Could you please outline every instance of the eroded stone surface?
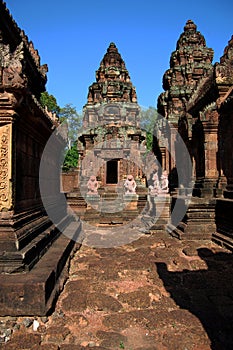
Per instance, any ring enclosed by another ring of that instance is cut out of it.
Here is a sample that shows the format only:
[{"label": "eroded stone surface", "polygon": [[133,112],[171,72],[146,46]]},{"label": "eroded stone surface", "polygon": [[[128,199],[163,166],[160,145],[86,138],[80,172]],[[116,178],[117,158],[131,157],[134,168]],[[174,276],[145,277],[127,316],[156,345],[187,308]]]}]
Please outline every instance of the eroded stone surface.
[{"label": "eroded stone surface", "polygon": [[31,349],[58,349],[62,350],[91,348],[98,349],[169,350],[177,349],[200,350],[209,350],[215,348],[232,349],[233,343],[232,329],[233,319],[233,285],[229,278],[233,271],[233,261],[232,254],[220,247],[208,241],[192,242],[186,242],[173,239],[166,233],[161,231],[158,235],[144,236],[128,245],[109,249],[97,249],[83,246],[72,259],[70,269],[70,277],[57,301],[55,312],[48,317],[48,321],[44,323],[38,318],[40,326],[37,332],[33,332],[32,327],[26,328],[23,324],[24,318],[10,320],[4,319],[9,327],[19,325],[19,329],[15,328],[10,340],[2,345],[2,349],[22,349],[25,344]]}]

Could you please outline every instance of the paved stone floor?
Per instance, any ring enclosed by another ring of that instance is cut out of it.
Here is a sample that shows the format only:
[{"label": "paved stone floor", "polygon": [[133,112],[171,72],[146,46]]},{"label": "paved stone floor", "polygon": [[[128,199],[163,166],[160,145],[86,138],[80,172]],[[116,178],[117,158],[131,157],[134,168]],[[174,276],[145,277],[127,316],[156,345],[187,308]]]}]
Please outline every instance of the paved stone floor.
[{"label": "paved stone floor", "polygon": [[[143,234],[136,240],[120,247],[96,248],[83,245],[75,254],[70,265],[69,277],[63,291],[59,297],[54,311],[49,317],[37,318],[39,328],[33,331],[32,318],[0,318],[0,329],[2,326],[2,338],[1,348],[6,349],[76,350],[90,348],[94,349],[157,350],[206,350],[213,349],[220,350],[233,349],[233,258],[230,252],[210,242],[203,241],[197,242],[176,240],[161,230],[152,234]],[[3,343],[4,339],[9,341]]]}]

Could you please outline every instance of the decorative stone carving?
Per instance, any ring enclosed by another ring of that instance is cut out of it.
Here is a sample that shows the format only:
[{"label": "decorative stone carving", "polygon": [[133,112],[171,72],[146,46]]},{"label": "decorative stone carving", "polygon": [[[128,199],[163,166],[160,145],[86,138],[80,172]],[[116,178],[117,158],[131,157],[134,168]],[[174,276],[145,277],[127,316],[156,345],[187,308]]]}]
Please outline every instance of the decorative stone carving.
[{"label": "decorative stone carving", "polygon": [[98,191],[97,191],[99,186],[97,181],[96,176],[92,175],[89,179],[87,185],[88,192],[86,193],[89,195],[98,195]]},{"label": "decorative stone carving", "polygon": [[200,79],[208,75],[212,69],[213,49],[206,47],[206,43],[202,34],[198,31],[196,26],[193,21],[188,20],[184,28],[184,32],[181,34],[176,46],[176,50],[171,54],[170,63],[170,68],[165,73],[163,79],[163,87],[165,92],[160,95],[158,101],[158,112],[170,119],[173,117],[178,120],[179,116],[185,112],[185,104],[190,98]]},{"label": "decorative stone carving", "polygon": [[99,68],[96,72],[96,82],[92,84],[89,88],[88,97],[88,104],[95,104],[99,103],[103,101],[108,102],[118,101],[119,102],[131,102],[136,103],[137,101],[136,91],[131,82],[129,74],[125,66],[125,64],[114,43],[110,43],[109,47],[100,64]]},{"label": "decorative stone carving", "polygon": [[136,194],[136,188],[137,186],[133,176],[132,175],[128,175],[126,180],[124,184],[125,190],[126,190],[125,194],[128,195]]},{"label": "decorative stone carving", "polygon": [[[116,185],[125,179],[126,174],[131,174],[136,178],[142,178],[142,171],[140,168],[140,156],[145,150],[140,147],[145,138],[145,134],[140,128],[140,108],[137,102],[136,92],[134,88],[124,62],[114,43],[111,43],[100,64],[99,68],[96,72],[96,81],[89,88],[87,104],[83,107],[83,125],[85,129],[85,133],[78,138],[78,149],[81,161],[81,174],[80,178],[86,183],[86,179],[90,177],[95,169],[99,180],[100,186]],[[90,159],[95,166],[93,169],[89,165]]]},{"label": "decorative stone carving", "polygon": [[169,183],[168,180],[168,176],[167,171],[164,171],[161,176],[160,189],[160,191],[158,192],[163,193],[168,193],[169,188],[168,187]]},{"label": "decorative stone carving", "polygon": [[0,30],[0,84],[3,88],[24,89],[25,88],[39,100],[41,92],[45,91],[45,86],[47,79],[46,74],[48,70],[47,65],[40,65],[40,57],[32,42],[27,39],[29,38],[25,35],[24,31],[19,28],[6,8],[6,4],[4,2],[0,2],[1,23]]},{"label": "decorative stone carving", "polygon": [[23,73],[23,61],[24,57],[23,42],[21,42],[11,56],[8,62],[7,63],[5,59],[5,66],[3,72],[3,77],[2,82],[5,87],[22,88],[24,88],[26,84],[27,80],[24,74]]},{"label": "decorative stone carving", "polygon": [[168,184],[169,186],[167,171],[164,171],[161,176],[160,180],[157,172],[154,173],[152,179],[153,183],[154,184],[149,186],[149,194],[153,196],[157,196],[166,193],[168,193],[169,189]]},{"label": "decorative stone carving", "polygon": [[12,201],[11,176],[11,162],[12,164],[11,155],[11,135],[12,125],[10,124],[8,125],[4,125],[0,126],[0,211],[5,210],[5,211],[11,209],[12,205]]},{"label": "decorative stone carving", "polygon": [[158,174],[159,173],[155,172],[152,177],[153,185],[150,185],[149,187],[149,191],[150,195],[157,196],[160,191],[160,184]]},{"label": "decorative stone carving", "polygon": [[[212,63],[213,55],[213,50],[207,47],[203,35],[197,29],[197,27],[193,21],[188,20],[184,28],[184,31],[177,42],[176,49],[171,55],[170,62],[170,67],[165,73],[163,79],[163,87],[165,91],[158,97],[158,112],[167,119],[170,125],[170,133],[167,137],[171,154],[175,156],[171,158],[166,149],[162,144],[161,139],[159,139],[160,153],[154,148],[156,156],[162,158],[162,168],[167,170],[169,173],[176,167],[176,163],[184,156],[177,152],[176,141],[176,133],[178,131],[191,154],[193,153],[193,148],[190,142],[192,131],[192,123],[188,115],[190,106],[190,102],[201,84],[205,84],[199,92],[204,93],[209,89],[213,80],[213,67]],[[184,169],[183,174],[179,179],[180,185],[186,187],[190,187],[190,179],[189,172]],[[155,137],[154,145],[158,144],[158,138]],[[192,100],[192,105],[196,102]]]}]

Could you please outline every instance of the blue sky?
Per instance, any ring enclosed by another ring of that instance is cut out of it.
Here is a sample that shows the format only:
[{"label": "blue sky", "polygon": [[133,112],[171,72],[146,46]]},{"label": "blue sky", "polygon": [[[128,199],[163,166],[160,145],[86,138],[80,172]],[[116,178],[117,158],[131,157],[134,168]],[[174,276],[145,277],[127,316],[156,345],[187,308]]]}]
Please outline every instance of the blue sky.
[{"label": "blue sky", "polygon": [[47,63],[49,68],[48,76],[47,91],[56,97],[58,103],[61,107],[70,102],[80,111],[87,100],[88,87],[95,81],[95,73],[110,42],[115,42],[125,62],[133,83],[136,88],[139,104],[145,107],[156,106],[157,97],[162,91],[162,76],[169,67],[170,53],[175,50],[177,41],[187,20],[192,19],[197,25],[198,30],[205,36],[207,45],[215,50],[214,62],[219,61],[225,47],[233,34],[233,0],[218,1],[200,0],[193,1],[175,0],[158,1],[119,0],[115,1],[99,0],[69,0],[65,1],[57,0],[42,0],[38,1],[24,0],[5,0],[7,7],[20,28],[24,30],[40,54],[42,64]]}]

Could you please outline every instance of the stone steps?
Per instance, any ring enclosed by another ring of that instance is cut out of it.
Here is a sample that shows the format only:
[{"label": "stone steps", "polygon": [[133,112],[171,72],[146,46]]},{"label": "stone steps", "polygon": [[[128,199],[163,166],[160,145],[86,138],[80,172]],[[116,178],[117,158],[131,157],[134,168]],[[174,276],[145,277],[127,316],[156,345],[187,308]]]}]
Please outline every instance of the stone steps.
[{"label": "stone steps", "polygon": [[221,246],[226,248],[232,251],[233,251],[233,236],[231,235],[227,232],[223,233],[215,232],[212,236],[212,241],[220,245]]},{"label": "stone steps", "polygon": [[[65,267],[71,256],[75,246],[75,240],[80,233],[81,227],[80,223],[74,222],[70,222],[67,228],[73,234],[68,239],[64,234],[60,234],[51,246],[34,266],[31,270],[26,273],[6,274],[0,274],[0,278],[1,292],[4,297],[4,301],[0,301],[0,316],[11,315],[11,316],[32,315],[45,316],[54,304],[55,299],[61,290],[65,280],[67,278],[68,264],[66,268]],[[80,244],[76,244],[76,249],[80,248]]]},{"label": "stone steps", "polygon": [[[54,224],[47,218],[41,218],[37,224],[35,221],[35,225],[32,230],[35,237],[25,246],[21,250],[10,252],[5,252],[0,255],[0,271],[6,273],[13,273],[17,272],[28,271],[32,269],[33,267],[46,252],[53,242],[57,239],[60,234],[60,232]],[[66,216],[59,225],[61,227],[65,227],[70,224],[72,217]]]}]

